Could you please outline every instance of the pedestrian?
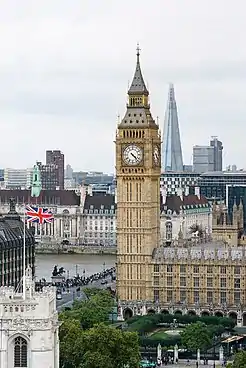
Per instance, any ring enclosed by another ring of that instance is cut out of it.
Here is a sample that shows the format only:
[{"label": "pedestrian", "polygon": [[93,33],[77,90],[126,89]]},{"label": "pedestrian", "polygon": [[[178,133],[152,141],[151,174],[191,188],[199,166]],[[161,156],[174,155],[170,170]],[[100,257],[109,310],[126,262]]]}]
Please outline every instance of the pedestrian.
[{"label": "pedestrian", "polygon": [[198,361],[196,361],[196,368],[198,368],[199,364],[198,365]]}]

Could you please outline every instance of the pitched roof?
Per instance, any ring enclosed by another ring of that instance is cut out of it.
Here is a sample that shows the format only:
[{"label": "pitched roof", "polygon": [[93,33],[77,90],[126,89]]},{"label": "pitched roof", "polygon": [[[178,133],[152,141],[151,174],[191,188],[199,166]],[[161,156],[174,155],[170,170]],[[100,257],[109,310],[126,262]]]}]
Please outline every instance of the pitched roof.
[{"label": "pitched roof", "polygon": [[161,198],[161,212],[168,210],[170,210],[173,212],[179,213],[182,207],[184,209],[188,206],[192,206],[199,207],[200,205],[204,205],[208,206],[209,204],[206,198],[203,196],[198,197],[197,195],[190,195],[192,194],[185,196],[184,194],[182,197],[177,195],[171,195],[166,197],[166,202],[164,205],[162,199],[162,195]]},{"label": "pitched roof", "polygon": [[143,94],[148,95],[149,93],[145,84],[141,69],[139,57],[140,57],[139,48],[137,48],[137,60],[136,67],[133,79],[129,91],[128,89],[128,93],[129,95],[134,94]]},{"label": "pitched roof", "polygon": [[115,196],[110,194],[100,194],[102,193],[95,195],[86,195],[86,197],[84,205],[84,209],[88,210],[91,209],[95,209],[99,210],[104,209],[110,210],[113,205],[114,209],[115,209],[117,205],[116,206],[115,200]]},{"label": "pitched roof", "polygon": [[80,205],[80,196],[77,195],[75,191],[65,190],[42,190],[38,198],[31,198],[31,190],[0,190],[0,203],[9,203],[10,199],[13,198],[15,199],[17,204],[22,203],[46,205],[60,205],[67,206]]}]

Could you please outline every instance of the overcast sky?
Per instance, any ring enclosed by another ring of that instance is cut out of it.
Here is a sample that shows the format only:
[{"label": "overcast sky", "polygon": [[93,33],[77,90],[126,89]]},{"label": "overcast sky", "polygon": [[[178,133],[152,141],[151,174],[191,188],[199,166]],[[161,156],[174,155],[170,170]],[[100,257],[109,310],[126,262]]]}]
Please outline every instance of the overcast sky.
[{"label": "overcast sky", "polygon": [[127,86],[133,75],[136,61],[136,43],[140,42],[142,70],[150,91],[151,109],[153,117],[159,116],[159,123],[163,125],[167,96],[168,82],[174,82],[178,109],[184,160],[186,164],[192,164],[192,146],[196,144],[206,145],[212,135],[217,136],[224,142],[224,165],[236,163],[239,167],[246,167],[246,46],[245,42],[246,26],[246,0],[140,0],[0,0],[0,122],[1,126],[0,167],[11,167],[22,168],[32,166],[36,160],[45,160],[45,149],[61,149],[74,169],[113,172],[115,149],[113,144],[118,114],[123,115],[125,111]]}]

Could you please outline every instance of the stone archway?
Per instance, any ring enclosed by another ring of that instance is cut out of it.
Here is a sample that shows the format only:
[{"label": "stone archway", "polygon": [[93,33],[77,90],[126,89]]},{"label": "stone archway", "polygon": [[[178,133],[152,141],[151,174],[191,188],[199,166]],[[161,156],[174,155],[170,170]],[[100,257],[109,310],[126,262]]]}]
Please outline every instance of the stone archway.
[{"label": "stone archway", "polygon": [[224,316],[223,312],[219,311],[216,311],[214,315],[217,317],[221,318],[225,317]]},{"label": "stone archway", "polygon": [[201,313],[201,317],[206,317],[210,316],[210,315],[209,311],[202,311]]},{"label": "stone archway", "polygon": [[175,310],[174,313],[174,315],[182,315],[182,311],[178,310]]},{"label": "stone archway", "polygon": [[193,310],[189,310],[187,314],[190,316],[196,316],[196,312]]},{"label": "stone archway", "polygon": [[166,315],[169,314],[169,311],[164,309],[165,310],[161,310],[161,313]]},{"label": "stone archway", "polygon": [[133,317],[133,313],[132,309],[128,308],[126,308],[125,310],[124,308],[123,315],[124,319],[127,320]]},{"label": "stone archway", "polygon": [[237,322],[237,313],[235,312],[230,312],[228,315],[228,317],[232,319],[233,321]]},{"label": "stone archway", "polygon": [[149,309],[147,312],[148,315],[152,315],[156,313],[154,309]]}]

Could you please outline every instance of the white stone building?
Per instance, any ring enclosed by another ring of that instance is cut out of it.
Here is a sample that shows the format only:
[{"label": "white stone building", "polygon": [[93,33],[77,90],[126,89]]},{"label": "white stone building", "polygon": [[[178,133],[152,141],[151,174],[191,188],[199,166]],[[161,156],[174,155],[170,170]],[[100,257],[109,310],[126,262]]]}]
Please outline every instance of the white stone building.
[{"label": "white stone building", "polygon": [[65,240],[72,244],[76,244],[80,243],[81,233],[81,223],[83,208],[83,204],[84,190],[82,189],[77,191],[55,190],[50,190],[42,191],[38,199],[30,197],[30,191],[26,190],[0,190],[0,214],[7,214],[9,207],[9,199],[13,197],[16,201],[16,210],[23,218],[24,216],[25,204],[30,204],[48,208],[54,215],[54,221],[55,222],[41,225],[37,224],[33,224],[35,231],[35,235],[36,239],[48,243],[53,242],[57,242],[59,243]]},{"label": "white stone building", "polygon": [[184,239],[189,239],[197,234],[191,234],[191,227],[198,226],[205,236],[209,237],[212,232],[212,210],[206,198],[200,195],[199,188],[196,188],[196,195],[186,195],[179,189],[179,195],[171,195],[167,196],[165,188],[162,188],[161,201],[161,245],[171,245],[171,243]]},{"label": "white stone building", "polygon": [[56,309],[56,291],[54,287],[50,287],[44,288],[42,292],[35,292],[35,288],[31,273],[31,269],[27,269],[26,276],[26,293],[25,298],[22,293],[16,293],[12,287],[0,287],[0,336],[1,340],[0,357],[0,368],[59,368],[59,338],[58,334],[59,326],[58,315]]},{"label": "white stone building", "polygon": [[115,196],[110,194],[99,193],[94,195],[88,194],[85,197],[83,208],[82,233],[83,234],[82,241],[83,244],[87,245],[116,246],[116,209]]}]

